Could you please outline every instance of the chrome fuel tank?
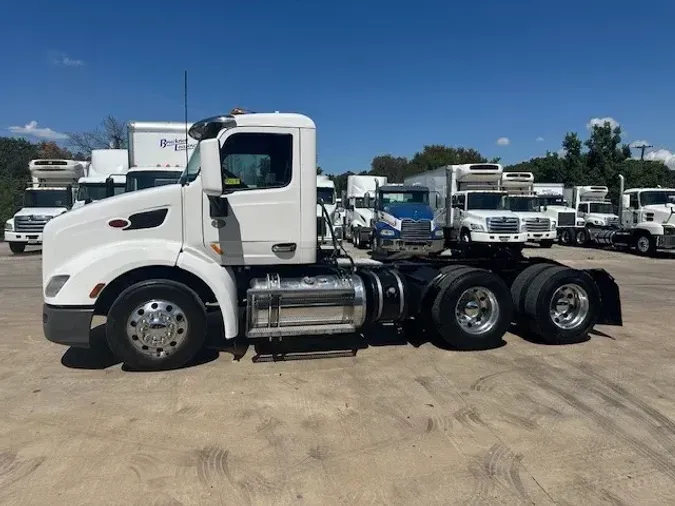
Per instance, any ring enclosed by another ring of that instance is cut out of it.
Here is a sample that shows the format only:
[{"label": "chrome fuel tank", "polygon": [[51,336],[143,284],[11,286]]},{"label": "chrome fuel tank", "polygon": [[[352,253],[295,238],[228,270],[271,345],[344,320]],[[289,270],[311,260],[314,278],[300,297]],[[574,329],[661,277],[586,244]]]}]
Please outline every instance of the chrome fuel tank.
[{"label": "chrome fuel tank", "polygon": [[362,279],[356,275],[323,274],[298,278],[282,278],[277,274],[269,274],[264,278],[256,278],[251,281],[247,294],[247,336],[252,338],[259,337],[277,337],[299,335],[345,333],[353,332],[363,325],[366,317],[366,296]]}]

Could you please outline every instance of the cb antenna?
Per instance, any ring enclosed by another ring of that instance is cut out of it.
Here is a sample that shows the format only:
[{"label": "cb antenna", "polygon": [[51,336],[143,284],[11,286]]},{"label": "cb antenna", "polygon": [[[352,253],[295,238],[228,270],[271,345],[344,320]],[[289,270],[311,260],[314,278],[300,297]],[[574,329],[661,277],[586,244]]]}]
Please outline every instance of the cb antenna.
[{"label": "cb antenna", "polygon": [[184,110],[185,132],[185,145],[186,167],[189,162],[188,143],[189,139],[188,132],[188,117],[187,94],[187,69],[184,72]]}]

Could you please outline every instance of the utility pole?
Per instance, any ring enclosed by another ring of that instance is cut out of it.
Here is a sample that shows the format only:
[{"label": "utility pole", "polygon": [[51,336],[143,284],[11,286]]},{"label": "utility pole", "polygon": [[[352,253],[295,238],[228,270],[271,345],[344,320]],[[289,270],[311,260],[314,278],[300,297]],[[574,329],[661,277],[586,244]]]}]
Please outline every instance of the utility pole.
[{"label": "utility pole", "polygon": [[637,149],[641,150],[641,155],[640,160],[644,162],[644,158],[645,150],[653,147],[652,145],[642,144],[644,145],[634,146],[630,146],[632,150],[633,149]]}]

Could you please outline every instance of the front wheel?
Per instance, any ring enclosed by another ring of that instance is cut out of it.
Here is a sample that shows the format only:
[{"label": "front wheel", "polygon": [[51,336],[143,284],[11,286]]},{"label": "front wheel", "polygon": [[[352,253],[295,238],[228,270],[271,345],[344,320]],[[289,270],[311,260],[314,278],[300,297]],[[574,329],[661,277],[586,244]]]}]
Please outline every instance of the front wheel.
[{"label": "front wheel", "polygon": [[22,253],[24,252],[26,247],[26,243],[12,242],[10,242],[9,245],[11,252],[17,254]]},{"label": "front wheel", "polygon": [[647,233],[643,233],[639,235],[636,241],[636,249],[639,254],[645,256],[650,256],[654,254],[656,250],[656,242],[653,236]]},{"label": "front wheel", "polygon": [[195,292],[183,284],[169,280],[149,280],[132,285],[121,293],[114,302],[108,314],[106,326],[106,336],[109,347],[115,356],[133,369],[151,370],[170,369],[185,365],[200,351],[206,341],[206,314],[204,305]]}]

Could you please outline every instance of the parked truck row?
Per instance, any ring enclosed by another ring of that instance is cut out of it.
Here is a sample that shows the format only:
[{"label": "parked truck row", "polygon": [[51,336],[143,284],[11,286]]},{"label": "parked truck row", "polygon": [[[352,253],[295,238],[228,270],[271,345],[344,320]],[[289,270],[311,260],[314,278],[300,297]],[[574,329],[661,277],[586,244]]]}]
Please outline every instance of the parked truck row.
[{"label": "parked truck row", "polygon": [[[323,212],[327,199],[317,200],[316,126],[308,116],[286,113],[233,113],[193,123],[189,135],[198,143],[178,184],[156,187],[143,192],[129,192],[62,215],[45,225],[43,256],[43,323],[46,339],[66,345],[89,347],[92,316],[106,316],[106,339],[114,355],[131,367],[146,369],[176,368],[190,361],[206,342],[206,306],[221,312],[223,338],[280,339],[288,336],[325,335],[368,331],[374,324],[414,322],[431,338],[461,349],[478,349],[497,346],[513,322],[549,343],[578,342],[597,324],[622,325],[619,289],[611,276],[602,269],[578,270],[544,259],[513,258],[496,262],[488,257],[463,258],[420,256],[403,260],[384,259],[380,265],[360,265],[351,258],[321,249],[317,221],[317,201]],[[463,210],[457,222],[467,225],[471,241],[507,235],[509,243],[526,237],[518,217],[496,205],[494,199],[508,197],[500,190],[460,188],[450,172],[449,209]],[[407,195],[420,189],[412,184],[390,189],[382,179],[373,188],[353,179],[345,197],[345,234],[357,243],[372,240],[377,227],[375,208],[392,217],[398,204],[423,205]],[[439,221],[421,212],[414,222],[429,220],[430,231],[448,228],[455,216]],[[479,167],[458,173],[493,174],[496,168]],[[378,233],[383,240],[393,236]]]}]

